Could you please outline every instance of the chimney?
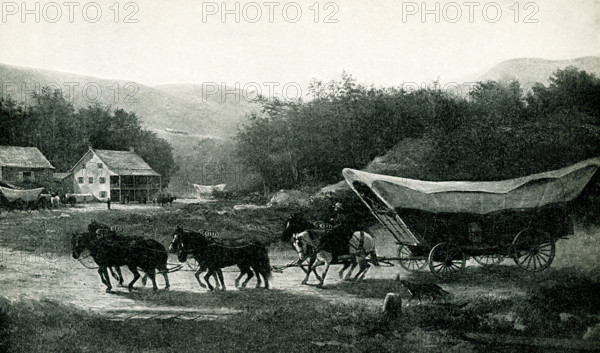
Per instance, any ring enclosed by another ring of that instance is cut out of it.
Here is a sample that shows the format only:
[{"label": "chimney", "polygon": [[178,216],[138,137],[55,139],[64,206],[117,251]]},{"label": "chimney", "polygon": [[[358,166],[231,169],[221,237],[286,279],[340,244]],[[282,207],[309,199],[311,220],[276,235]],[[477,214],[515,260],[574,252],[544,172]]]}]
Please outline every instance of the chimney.
[{"label": "chimney", "polygon": [[134,147],[130,146],[129,149],[130,152],[135,153],[135,151]]}]

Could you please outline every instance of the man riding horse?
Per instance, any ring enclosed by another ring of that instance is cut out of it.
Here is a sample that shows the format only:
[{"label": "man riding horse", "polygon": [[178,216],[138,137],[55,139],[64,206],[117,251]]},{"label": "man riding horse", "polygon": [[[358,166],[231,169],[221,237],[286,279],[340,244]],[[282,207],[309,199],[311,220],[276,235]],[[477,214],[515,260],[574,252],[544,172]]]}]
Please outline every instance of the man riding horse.
[{"label": "man riding horse", "polygon": [[[319,281],[319,286],[323,285],[324,279],[331,264],[345,264],[340,273],[341,278],[345,270],[352,265],[351,272],[345,277],[349,277],[356,264],[360,264],[360,270],[355,279],[362,278],[370,266],[365,259],[369,254],[377,266],[377,260],[375,252],[373,239],[368,233],[361,231],[354,232],[349,226],[343,213],[343,207],[341,203],[337,203],[332,207],[333,212],[329,218],[333,227],[328,230],[319,230],[311,223],[305,220],[301,215],[294,213],[288,220],[282,236],[283,242],[292,240],[292,244],[298,253],[298,265],[308,259],[308,269],[302,268],[306,274],[303,284],[307,282],[311,271],[315,273]],[[315,268],[323,263],[327,266],[320,277],[316,273]]]}]

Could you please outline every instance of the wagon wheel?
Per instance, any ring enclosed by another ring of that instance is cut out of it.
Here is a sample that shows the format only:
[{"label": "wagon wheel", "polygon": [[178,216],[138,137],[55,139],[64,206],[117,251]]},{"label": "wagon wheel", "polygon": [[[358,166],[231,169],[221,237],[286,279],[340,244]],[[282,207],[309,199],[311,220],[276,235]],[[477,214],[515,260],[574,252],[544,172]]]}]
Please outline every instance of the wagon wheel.
[{"label": "wagon wheel", "polygon": [[504,261],[505,257],[504,255],[500,254],[489,254],[491,255],[486,255],[472,256],[472,257],[479,265],[484,266],[490,266],[497,265]]},{"label": "wagon wheel", "polygon": [[463,270],[466,264],[466,257],[463,251],[457,246],[446,242],[442,242],[433,247],[430,252],[428,261],[431,272],[438,277],[443,278],[451,277]]},{"label": "wagon wheel", "polygon": [[543,270],[550,266],[555,255],[555,241],[548,233],[540,229],[525,229],[516,235],[512,243],[513,247],[512,254],[513,259],[517,266],[524,270],[535,272]]},{"label": "wagon wheel", "polygon": [[412,246],[403,245],[399,245],[398,252],[398,257],[399,265],[406,270],[411,271],[416,271],[421,269],[425,267],[427,263],[427,259],[420,257],[414,255],[412,249],[411,251]]}]

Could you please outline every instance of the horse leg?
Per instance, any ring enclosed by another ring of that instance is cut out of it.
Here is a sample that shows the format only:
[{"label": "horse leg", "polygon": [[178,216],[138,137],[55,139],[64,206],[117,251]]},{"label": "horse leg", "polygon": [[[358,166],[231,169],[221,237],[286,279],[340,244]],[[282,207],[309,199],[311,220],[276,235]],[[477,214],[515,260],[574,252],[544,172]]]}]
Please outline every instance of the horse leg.
[{"label": "horse leg", "polygon": [[263,273],[256,271],[256,277],[257,281],[256,288],[260,288],[260,287],[262,284],[261,276],[265,281],[265,285],[267,285],[267,280]]},{"label": "horse leg", "polygon": [[160,273],[163,275],[165,282],[165,290],[169,290],[170,286],[169,280],[168,277],[168,270],[166,266],[166,265],[160,269]]},{"label": "horse leg", "polygon": [[317,286],[317,288],[322,288],[324,283],[324,280],[326,276],[328,271],[331,264],[330,262],[326,260],[326,263],[325,268],[321,276],[321,280]]},{"label": "horse leg", "polygon": [[316,259],[314,256],[309,259],[308,268],[307,272],[306,270],[306,275],[303,281],[302,282],[304,285],[308,283],[309,277],[311,272],[314,271],[313,265],[314,265]]},{"label": "horse leg", "polygon": [[[116,272],[117,278],[119,282],[119,286],[123,286],[123,281],[124,281],[122,273],[119,266],[115,266],[114,269]],[[113,275],[114,277],[114,274]]]},{"label": "horse leg", "polygon": [[351,267],[347,274],[346,273],[345,279],[350,279],[351,276],[358,263],[357,262],[353,260],[351,263]]},{"label": "horse leg", "polygon": [[206,267],[202,266],[201,265],[195,273],[195,276],[199,284],[202,288],[207,288],[207,286],[203,283],[202,282],[200,277],[201,273],[203,273],[206,269]]},{"label": "horse leg", "polygon": [[220,281],[222,286],[221,285],[221,290],[224,291],[226,290],[226,288],[222,272],[221,268],[220,270],[219,268],[216,272]]},{"label": "horse leg", "polygon": [[243,267],[238,265],[238,266],[240,270],[240,274],[236,278],[234,282],[235,286],[235,287],[239,287],[239,282],[240,280],[243,276],[246,273],[244,268]]},{"label": "horse leg", "polygon": [[112,291],[112,287],[106,266],[100,266],[98,270],[98,272],[101,278],[102,283],[106,285],[107,289],[106,288],[106,293],[111,293]]},{"label": "horse leg", "polygon": [[[344,276],[343,275],[345,270],[352,265],[355,265],[352,263],[346,262],[341,269],[338,274],[340,279],[344,278]],[[349,273],[351,273],[354,268],[355,267],[352,267]]]},{"label": "horse leg", "polygon": [[207,273],[204,278],[208,287],[209,290],[214,290],[214,287],[211,285],[209,280],[211,276],[212,276],[215,274],[215,270],[213,269],[209,269]]},{"label": "horse leg", "polygon": [[363,257],[358,260],[360,267],[359,266],[359,271],[356,275],[354,279],[355,281],[359,280],[363,280],[366,274],[370,268],[371,267],[366,260],[366,259],[367,258]]},{"label": "horse leg", "polygon": [[[237,281],[242,277],[242,273],[248,274],[247,275],[247,277],[242,284],[242,288],[245,288],[250,279],[254,277],[255,274],[254,273],[249,266],[242,269],[240,266],[240,270],[242,270],[239,277],[236,280],[236,287],[237,285]],[[260,284],[260,278],[257,271],[257,275],[256,273],[258,283]]]},{"label": "horse leg", "polygon": [[133,291],[134,287],[133,288],[134,283],[142,276],[138,273],[137,266],[128,265],[128,267],[134,276],[133,280],[129,283],[128,288],[129,292]]},{"label": "horse leg", "polygon": [[[265,289],[269,289],[269,281],[268,277],[269,273],[265,274],[264,272],[260,272],[260,275],[262,275],[262,276],[264,280],[265,285],[264,286]],[[258,278],[260,279],[260,276],[258,274],[259,272],[257,272],[257,279]],[[257,289],[259,286],[260,280],[259,283],[257,283]]]},{"label": "horse leg", "polygon": [[213,279],[215,280],[215,287],[216,289],[220,289],[222,286],[222,284],[219,279],[218,274],[221,270],[219,269],[218,271],[217,269],[213,275]]},{"label": "horse leg", "polygon": [[153,290],[155,293],[159,290],[158,289],[155,276],[155,269],[153,268],[151,268],[144,271],[151,280],[153,285]]},{"label": "horse leg", "polygon": [[[312,271],[317,279],[318,280],[320,281],[321,277],[319,275],[316,270],[316,266],[317,267],[323,264],[321,263],[317,263],[312,269]],[[300,263],[299,267],[306,273],[310,273],[309,268],[310,270],[310,266],[309,266],[306,268],[302,265]]]}]

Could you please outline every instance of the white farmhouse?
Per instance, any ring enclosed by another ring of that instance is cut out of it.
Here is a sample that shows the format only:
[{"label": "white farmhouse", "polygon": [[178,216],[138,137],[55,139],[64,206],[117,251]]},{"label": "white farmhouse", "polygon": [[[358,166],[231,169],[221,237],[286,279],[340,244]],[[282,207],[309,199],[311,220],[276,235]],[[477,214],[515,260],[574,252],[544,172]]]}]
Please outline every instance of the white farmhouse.
[{"label": "white farmhouse", "polygon": [[156,172],[139,156],[133,151],[119,151],[94,149],[90,148],[87,152],[70,170],[73,175],[74,194],[90,194],[100,201],[107,201],[109,197],[114,202],[127,202],[132,201],[145,202],[154,198],[155,194],[161,191],[161,176]]}]

